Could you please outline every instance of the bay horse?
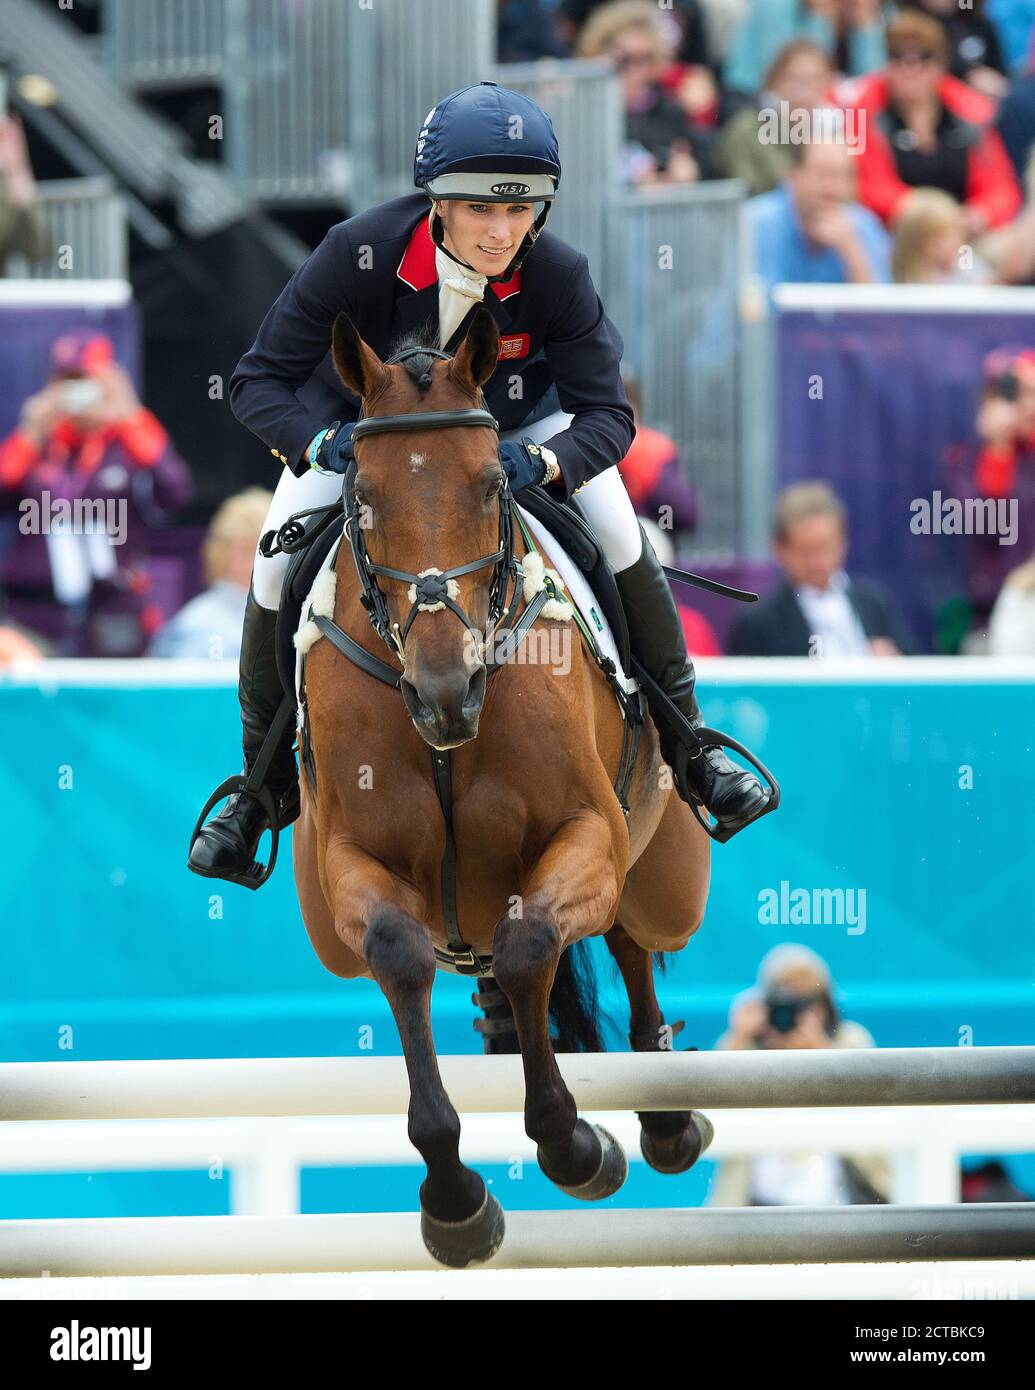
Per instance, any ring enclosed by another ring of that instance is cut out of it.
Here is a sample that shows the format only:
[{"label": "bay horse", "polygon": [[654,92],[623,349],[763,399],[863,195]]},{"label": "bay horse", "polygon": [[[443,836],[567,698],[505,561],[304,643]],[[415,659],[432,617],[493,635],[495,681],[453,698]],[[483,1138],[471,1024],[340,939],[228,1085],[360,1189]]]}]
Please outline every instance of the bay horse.
[{"label": "bay horse", "polygon": [[[488,673],[484,639],[500,612],[507,562],[527,554],[518,526],[500,542],[511,498],[498,455],[498,434],[480,391],[497,366],[500,334],[490,311],[480,306],[455,356],[415,346],[383,362],[343,313],[333,323],[332,359],[339,377],[363,402],[344,499],[352,517],[334,563],[333,626],[377,665],[388,654],[395,691],[330,641],[316,641],[306,656],[306,704],[316,790],[305,773],[292,851],[300,906],[311,943],[324,967],[341,978],[372,977],[386,996],[396,1022],[410,1085],[407,1134],[427,1165],[420,1195],[422,1238],[436,1260],[458,1268],[491,1257],[503,1238],[503,1212],[481,1177],[458,1159],[460,1120],[442,1084],[429,1017],[434,975],[457,940],[449,896],[474,961],[486,962],[512,1009],[525,1079],[524,1125],[544,1174],[567,1193],[592,1201],[611,1195],[627,1175],[625,1154],[610,1133],[581,1119],[557,1065],[549,1031],[552,990],[567,981],[567,1023],[578,1023],[568,951],[585,939],[603,934],[627,988],[633,1048],[663,1049],[666,1026],[653,988],[654,953],[682,950],[703,919],[710,867],[708,837],[671,785],[652,723],[646,720],[630,771],[626,815],[612,785],[623,747],[623,714],[605,675],[576,638],[564,674],[551,663],[506,661]],[[684,1171],[707,1143],[708,1120],[691,1112],[641,1114],[643,1155],[662,1172]],[[449,764],[450,837],[440,775]]]}]

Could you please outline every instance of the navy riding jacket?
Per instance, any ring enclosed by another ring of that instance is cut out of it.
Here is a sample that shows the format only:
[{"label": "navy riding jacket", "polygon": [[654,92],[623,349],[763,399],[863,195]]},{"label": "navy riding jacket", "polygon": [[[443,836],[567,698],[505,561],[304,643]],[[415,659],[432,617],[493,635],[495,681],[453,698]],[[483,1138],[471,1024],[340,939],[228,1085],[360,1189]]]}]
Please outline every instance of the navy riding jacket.
[{"label": "navy riding jacket", "polygon": [[[335,225],[281,292],[230,380],[230,401],[235,416],[252,431],[299,477],[308,471],[307,447],[314,436],[334,420],[357,420],[362,402],[337,377],[330,350],[332,324],[338,312],[347,312],[364,341],[384,359],[401,337],[431,319],[437,327],[439,288],[428,216],[431,202],[423,192],[388,201]],[[632,410],[618,372],[624,340],[602,309],[584,254],[544,229],[522,265],[508,280],[488,283],[483,302],[496,319],[500,333],[500,361],[482,391],[502,431],[519,428],[552,385],[556,386],[561,408],[574,416],[571,426],[546,442],[558,458],[566,496],[626,456],[635,433]],[[474,303],[444,350],[455,352],[467,332],[478,302]]]}]

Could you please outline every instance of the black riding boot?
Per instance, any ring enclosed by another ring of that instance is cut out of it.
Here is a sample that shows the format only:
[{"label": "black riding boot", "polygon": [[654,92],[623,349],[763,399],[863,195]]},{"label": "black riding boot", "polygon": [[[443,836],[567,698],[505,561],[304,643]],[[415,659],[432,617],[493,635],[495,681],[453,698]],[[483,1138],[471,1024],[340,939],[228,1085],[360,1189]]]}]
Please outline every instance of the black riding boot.
[{"label": "black riding boot", "polygon": [[[695,669],[687,651],[681,622],[666,574],[641,526],[641,556],[632,566],[614,574],[629,626],[631,653],[671,699],[695,730],[705,725],[695,695]],[[684,800],[702,803],[727,833],[743,828],[760,814],[769,801],[770,791],[751,773],[736,765],[719,748],[689,748],[672,730],[668,720],[652,707],[664,757],[673,771],[678,791]]]},{"label": "black riding boot", "polygon": [[[275,642],[277,614],[258,605],[251,590],[247,597],[240,662],[239,695],[242,721],[245,774],[250,773],[284,694],[277,667]],[[256,797],[238,792],[230,796],[224,808],[205,824],[190,850],[188,868],[204,877],[237,879],[252,870],[261,835],[269,826],[268,816]],[[299,788],[293,748],[295,727],[289,724],[272,760],[265,781],[279,810],[278,829],[284,829],[300,814]]]}]

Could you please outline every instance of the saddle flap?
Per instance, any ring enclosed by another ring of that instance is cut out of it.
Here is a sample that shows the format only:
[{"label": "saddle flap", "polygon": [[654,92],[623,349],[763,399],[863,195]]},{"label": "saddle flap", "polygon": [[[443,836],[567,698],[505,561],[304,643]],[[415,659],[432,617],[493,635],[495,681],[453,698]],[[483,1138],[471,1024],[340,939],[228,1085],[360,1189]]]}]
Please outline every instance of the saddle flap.
[{"label": "saddle flap", "polygon": [[314,537],[310,544],[292,554],[283,584],[276,631],[277,659],[279,675],[284,689],[294,701],[296,697],[295,675],[296,655],[293,639],[299,625],[302,606],[331,549],[340,536],[340,526],[330,524],[330,514],[336,507],[340,514],[340,502],[330,507],[328,515],[312,528]]}]

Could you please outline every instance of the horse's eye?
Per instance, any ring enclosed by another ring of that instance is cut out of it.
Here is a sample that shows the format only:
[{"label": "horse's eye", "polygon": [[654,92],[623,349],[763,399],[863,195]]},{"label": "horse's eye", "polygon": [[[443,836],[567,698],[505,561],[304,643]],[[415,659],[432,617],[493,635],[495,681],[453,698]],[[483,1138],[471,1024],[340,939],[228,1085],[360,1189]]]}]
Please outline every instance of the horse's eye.
[{"label": "horse's eye", "polygon": [[485,494],[486,500],[491,500],[499,494],[502,484],[502,475],[498,475],[492,479],[487,488]]}]

